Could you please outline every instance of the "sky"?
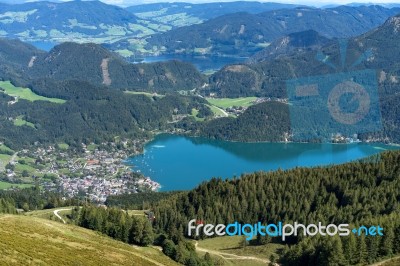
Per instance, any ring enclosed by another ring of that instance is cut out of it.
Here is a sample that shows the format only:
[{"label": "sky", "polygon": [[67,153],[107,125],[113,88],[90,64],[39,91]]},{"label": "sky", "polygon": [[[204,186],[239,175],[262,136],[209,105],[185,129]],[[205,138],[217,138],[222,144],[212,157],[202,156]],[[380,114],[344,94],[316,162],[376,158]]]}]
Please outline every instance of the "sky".
[{"label": "sky", "polygon": [[[400,0],[259,0],[257,1],[264,2],[276,2],[296,4],[301,4],[317,6],[321,6],[333,4],[340,4],[359,3],[367,3],[365,2],[372,3],[380,4],[387,3],[396,3],[400,4]],[[193,3],[216,2],[230,2],[235,0],[100,0],[105,3],[116,5],[125,7],[128,6],[146,3],[165,2],[188,2]],[[36,0],[0,0],[0,2],[10,3],[20,3],[38,1]],[[48,0],[50,1],[59,2],[68,1],[70,0]],[[257,0],[251,0],[256,2]]]}]

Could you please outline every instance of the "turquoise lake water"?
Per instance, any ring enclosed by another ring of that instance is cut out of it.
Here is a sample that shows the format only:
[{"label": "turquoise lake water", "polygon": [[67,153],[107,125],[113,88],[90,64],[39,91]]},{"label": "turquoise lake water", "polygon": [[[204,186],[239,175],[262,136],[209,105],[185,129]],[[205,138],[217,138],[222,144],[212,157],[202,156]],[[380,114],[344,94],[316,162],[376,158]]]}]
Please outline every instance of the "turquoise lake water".
[{"label": "turquoise lake water", "polygon": [[363,143],[345,144],[268,143],[249,143],[218,141],[201,138],[191,138],[173,135],[159,135],[145,146],[145,153],[129,158],[126,163],[133,165],[133,171],[139,171],[162,185],[161,191],[182,190],[192,189],[201,183],[214,177],[230,178],[234,176],[239,176],[244,173],[249,173],[262,170],[267,171],[280,169],[289,169],[298,166],[308,167],[343,163],[363,158],[387,150],[399,149],[396,147],[379,144],[367,144]]}]

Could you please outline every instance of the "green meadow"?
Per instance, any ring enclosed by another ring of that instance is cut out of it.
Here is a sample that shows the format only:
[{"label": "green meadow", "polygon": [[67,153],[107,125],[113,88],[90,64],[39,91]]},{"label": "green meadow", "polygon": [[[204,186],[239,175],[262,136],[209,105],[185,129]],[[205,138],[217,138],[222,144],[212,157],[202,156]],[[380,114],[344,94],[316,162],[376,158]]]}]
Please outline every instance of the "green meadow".
[{"label": "green meadow", "polygon": [[38,95],[31,91],[31,89],[27,88],[17,87],[13,85],[10,81],[0,81],[0,89],[6,94],[10,96],[17,97],[20,99],[22,99],[30,101],[47,101],[61,104],[66,102],[65,100],[56,98],[50,98]]},{"label": "green meadow", "polygon": [[1,265],[150,265],[179,265],[161,253],[163,252],[151,247],[139,247],[126,244],[102,235],[97,232],[71,225],[32,216],[16,215],[0,215],[0,232],[1,238],[0,245],[1,255]]},{"label": "green meadow", "polygon": [[257,98],[258,97],[243,97],[239,98],[206,98],[207,101],[211,104],[218,107],[223,108],[227,108],[235,106],[240,107],[247,107],[252,105],[253,103]]},{"label": "green meadow", "polygon": [[28,184],[17,184],[1,181],[0,182],[0,190],[4,189],[8,189],[13,187],[24,188],[32,187],[34,185]]}]

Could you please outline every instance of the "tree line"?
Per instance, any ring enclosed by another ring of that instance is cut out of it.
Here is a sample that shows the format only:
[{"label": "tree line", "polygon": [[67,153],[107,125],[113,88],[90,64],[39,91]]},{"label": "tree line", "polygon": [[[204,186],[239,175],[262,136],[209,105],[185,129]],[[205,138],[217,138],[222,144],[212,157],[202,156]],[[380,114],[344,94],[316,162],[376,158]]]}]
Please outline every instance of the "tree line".
[{"label": "tree line", "polygon": [[202,258],[197,255],[193,243],[185,240],[178,234],[171,237],[166,234],[156,234],[153,229],[152,224],[154,218],[151,213],[146,216],[136,215],[129,215],[128,212],[118,208],[110,208],[98,207],[90,205],[86,205],[81,208],[76,207],[72,211],[70,218],[79,226],[100,232],[122,242],[143,246],[147,246],[152,244],[156,244],[162,246],[163,253],[175,260],[186,265],[197,265],[210,266],[214,264],[209,256]]},{"label": "tree line", "polygon": [[[400,201],[400,151],[388,152],[363,160],[336,166],[308,168],[297,168],[285,171],[280,170],[273,172],[259,172],[228,180],[213,179],[200,185],[195,189],[185,193],[177,194],[154,204],[152,209],[155,215],[154,228],[158,231],[183,236],[187,235],[187,224],[190,219],[197,219],[213,224],[228,224],[237,221],[241,223],[252,223],[260,221],[266,224],[282,221],[289,223],[296,221],[303,224],[332,223],[336,224],[347,223],[355,225],[366,225],[381,224],[386,229],[384,237],[357,237],[322,239],[316,238],[292,237],[283,243],[289,246],[281,256],[283,265],[313,265],[317,259],[320,265],[355,265],[365,261],[369,263],[399,253],[400,237],[398,233],[400,229],[399,219]],[[349,250],[355,250],[353,255]],[[329,262],[340,261],[335,264]]]}]

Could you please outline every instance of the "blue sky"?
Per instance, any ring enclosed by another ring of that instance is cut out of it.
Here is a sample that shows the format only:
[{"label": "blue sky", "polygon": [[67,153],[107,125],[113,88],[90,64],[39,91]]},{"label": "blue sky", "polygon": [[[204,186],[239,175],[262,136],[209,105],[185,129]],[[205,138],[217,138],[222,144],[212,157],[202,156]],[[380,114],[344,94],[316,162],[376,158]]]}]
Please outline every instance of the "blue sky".
[{"label": "blue sky", "polygon": [[[340,0],[270,0],[262,1],[259,2],[277,2],[297,4],[304,4],[317,6],[321,6],[331,4],[340,4],[357,3],[355,2],[362,3],[370,2],[373,3],[399,3],[400,5],[400,0]],[[167,2],[187,2],[194,3],[215,2],[229,2],[233,0],[172,0],[171,1],[165,0],[100,0],[105,3],[122,6],[127,6],[144,3]],[[38,0],[0,0],[0,2],[13,3],[19,3],[36,1]],[[68,0],[57,0],[53,2],[59,2],[68,1]],[[258,1],[254,0],[252,1]]]}]

